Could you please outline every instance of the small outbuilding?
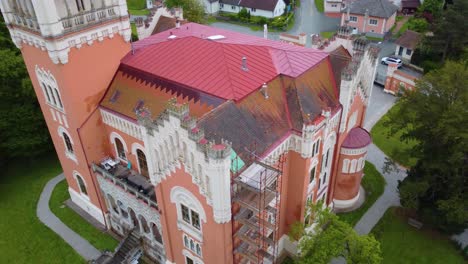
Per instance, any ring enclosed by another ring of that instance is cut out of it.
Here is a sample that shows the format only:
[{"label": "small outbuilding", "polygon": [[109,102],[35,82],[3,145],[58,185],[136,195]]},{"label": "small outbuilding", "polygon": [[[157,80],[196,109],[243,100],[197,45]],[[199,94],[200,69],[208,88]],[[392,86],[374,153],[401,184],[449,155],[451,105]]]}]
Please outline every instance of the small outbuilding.
[{"label": "small outbuilding", "polygon": [[411,58],[414,52],[421,39],[421,34],[417,32],[410,30],[408,30],[400,36],[396,41],[396,46],[395,55],[399,57],[403,60],[407,62],[411,62]]}]

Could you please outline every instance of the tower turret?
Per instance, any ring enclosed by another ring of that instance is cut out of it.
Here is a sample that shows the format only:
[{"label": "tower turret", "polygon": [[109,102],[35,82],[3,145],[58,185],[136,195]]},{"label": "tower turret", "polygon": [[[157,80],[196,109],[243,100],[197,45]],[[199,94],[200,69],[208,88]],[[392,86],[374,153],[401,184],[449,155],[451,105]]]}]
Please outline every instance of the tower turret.
[{"label": "tower turret", "polygon": [[[1,0],[0,7],[14,43],[21,51],[56,150],[69,185],[71,200],[104,224],[102,210],[104,206],[89,167],[95,153],[102,153],[104,139],[98,137],[102,128],[94,111],[117,69],[121,59],[130,49],[130,40],[131,32],[127,8],[125,0]],[[86,122],[95,122],[91,126],[83,127]]]}]

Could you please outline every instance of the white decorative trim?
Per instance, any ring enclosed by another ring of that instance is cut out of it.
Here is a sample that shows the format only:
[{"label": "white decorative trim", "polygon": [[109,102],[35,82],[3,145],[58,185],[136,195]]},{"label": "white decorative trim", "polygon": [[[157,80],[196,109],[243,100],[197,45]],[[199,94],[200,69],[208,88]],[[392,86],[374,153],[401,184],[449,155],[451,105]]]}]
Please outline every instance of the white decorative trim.
[{"label": "white decorative trim", "polygon": [[[61,126],[58,126],[58,129],[57,129],[59,137],[62,138],[63,144],[64,144],[65,156],[70,159],[74,161],[77,165],[78,164],[78,160],[75,153],[75,145],[73,139],[70,135],[66,129]],[[63,133],[65,133],[68,137],[69,138],[71,143],[73,146],[73,153],[68,151],[65,141],[64,136],[63,138]]]},{"label": "white decorative trim", "polygon": [[360,189],[356,196],[351,199],[347,200],[343,200],[333,199],[334,204],[334,208],[339,209],[343,209],[348,208],[352,206],[356,203],[358,199],[360,194]]},{"label": "white decorative trim", "polygon": [[[182,230],[191,236],[202,242],[203,241],[202,228],[202,222],[207,223],[206,214],[202,205],[198,199],[188,190],[180,186],[177,186],[172,188],[170,195],[170,201],[176,205],[178,219],[177,224],[178,228]],[[189,209],[194,211],[198,213],[200,218],[200,230],[185,222],[182,217],[181,204],[186,205]]]},{"label": "white decorative trim", "polygon": [[348,149],[350,148],[341,147],[340,153],[346,155],[354,156],[359,155],[361,155],[367,152],[367,146],[364,146],[366,147],[355,149]]},{"label": "white decorative trim", "polygon": [[[113,146],[114,146],[114,150],[117,158],[122,161],[126,163],[128,162],[128,155],[129,153],[126,142],[121,135],[113,131],[110,135],[110,141]],[[125,153],[125,159],[124,159],[120,157],[117,149],[117,145],[115,143],[115,139],[119,139],[121,142],[123,146]]]},{"label": "white decorative trim", "polygon": [[80,186],[78,179],[78,177],[80,177],[84,184],[86,189],[86,192],[88,192],[88,186],[86,182],[83,177],[82,177],[80,173],[79,173],[75,170],[73,170],[72,174],[78,186],[78,188],[80,191],[80,195],[82,195],[84,199],[90,200],[88,194],[83,193]]},{"label": "white decorative trim", "polygon": [[[40,87],[43,92],[45,101],[48,105],[61,112],[65,113],[64,104],[58,84],[55,78],[50,71],[44,69],[36,65],[35,68],[36,76]],[[60,122],[61,124],[60,116],[58,116]]]},{"label": "white decorative trim", "polygon": [[122,132],[139,140],[143,140],[142,133],[142,131],[139,126],[135,121],[130,121],[132,120],[125,119],[102,108],[100,110],[102,119],[105,124],[110,126]]},{"label": "white decorative trim", "polygon": [[89,199],[85,199],[82,195],[74,190],[70,187],[69,186],[68,191],[69,191],[71,200],[77,205],[92,216],[95,219],[101,223],[101,224],[106,225],[105,221],[104,216],[100,208],[91,203]]},{"label": "white decorative trim", "polygon": [[191,258],[194,262],[196,264],[203,264],[203,263],[202,259],[201,259],[193,254],[189,251],[187,249],[183,249],[182,252],[182,253],[184,256],[184,263],[187,264],[186,259],[185,261],[185,257],[187,257]]}]

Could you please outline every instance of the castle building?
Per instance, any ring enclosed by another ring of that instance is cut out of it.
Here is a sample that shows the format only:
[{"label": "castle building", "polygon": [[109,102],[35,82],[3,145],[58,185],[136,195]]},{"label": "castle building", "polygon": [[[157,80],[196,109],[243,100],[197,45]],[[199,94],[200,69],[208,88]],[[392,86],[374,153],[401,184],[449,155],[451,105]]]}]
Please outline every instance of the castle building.
[{"label": "castle building", "polygon": [[369,133],[362,128],[376,67],[376,50],[362,42],[355,41],[351,52],[341,46],[330,52],[297,46],[191,23],[153,35],[130,45],[130,26],[125,0],[16,0],[5,0],[0,6],[15,44],[20,48],[67,180],[72,201],[112,231],[122,236],[123,242],[113,256],[114,263],[120,263],[132,250],[141,249],[147,258],[160,263],[273,263],[284,252],[295,253],[294,245],[286,238],[292,223],[309,220],[306,208],[307,201],[323,201],[325,205],[340,210],[351,209],[362,194],[360,187],[367,147],[371,141]]}]

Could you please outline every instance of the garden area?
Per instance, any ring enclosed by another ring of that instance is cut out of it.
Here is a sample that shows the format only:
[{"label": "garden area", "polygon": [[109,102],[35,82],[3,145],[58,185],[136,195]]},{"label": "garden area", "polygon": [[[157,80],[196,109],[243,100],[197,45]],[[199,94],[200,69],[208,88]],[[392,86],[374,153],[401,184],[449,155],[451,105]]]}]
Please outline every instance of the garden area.
[{"label": "garden area", "polygon": [[346,222],[352,226],[354,226],[382,194],[383,194],[386,183],[383,177],[377,170],[373,164],[366,161],[364,169],[364,176],[361,183],[366,193],[365,201],[363,205],[358,209],[352,212],[346,213],[339,213],[338,215],[340,219]]},{"label": "garden area", "polygon": [[399,131],[391,136],[390,133],[392,128],[391,124],[386,124],[389,119],[389,115],[399,110],[398,102],[390,109],[388,113],[383,116],[376,124],[372,129],[371,132],[373,143],[379,147],[384,153],[394,161],[401,165],[406,167],[410,167],[416,164],[417,160],[409,154],[409,150],[418,142],[414,141],[403,141],[399,138],[402,134],[402,131]]},{"label": "garden area", "polygon": [[267,24],[269,31],[286,31],[291,29],[294,25],[294,11],[291,11],[282,15],[278,17],[272,18],[268,18],[261,16],[253,16],[246,8],[242,8],[239,12],[240,13],[219,12],[218,16],[214,17],[210,17],[207,19],[208,23],[219,22],[224,22],[241,25],[242,26],[248,26],[252,30],[256,31],[260,31],[264,29],[264,25]]},{"label": "garden area", "polygon": [[459,264],[468,263],[464,260],[460,251],[458,251],[452,241],[446,236],[436,231],[424,226],[419,230],[407,223],[407,216],[404,210],[400,208],[393,207],[388,209],[383,217],[371,232],[381,244],[381,248],[383,253],[383,264],[404,264],[408,263],[415,264]]},{"label": "garden area", "polygon": [[49,206],[52,212],[64,223],[70,228],[92,244],[96,248],[101,251],[106,250],[113,251],[117,247],[119,242],[111,236],[105,232],[103,232],[89,223],[74,211],[65,205],[64,202],[70,198],[67,182],[63,179],[55,188],[50,199]]},{"label": "garden area", "polygon": [[144,0],[127,0],[127,4],[129,13],[132,15],[146,15],[150,14],[150,12],[147,8],[146,10],[146,1]]},{"label": "garden area", "polygon": [[324,12],[324,1],[326,0],[314,0],[315,5],[318,11],[322,13]]},{"label": "garden area", "polygon": [[32,161],[18,159],[17,161],[10,162],[4,170],[0,179],[0,234],[0,254],[2,263],[45,263],[49,264],[56,263],[65,263],[69,264],[76,263],[85,263],[85,260],[54,232],[40,222],[36,215],[36,206],[41,193],[46,183],[52,178],[59,174],[62,170],[55,153],[42,156]]}]

